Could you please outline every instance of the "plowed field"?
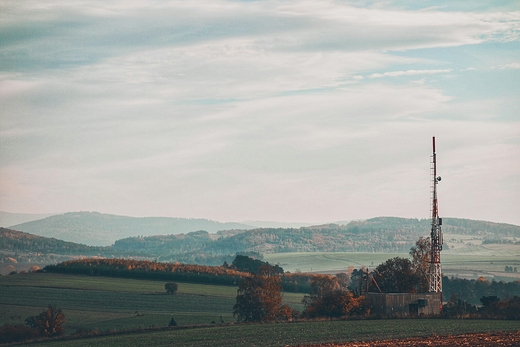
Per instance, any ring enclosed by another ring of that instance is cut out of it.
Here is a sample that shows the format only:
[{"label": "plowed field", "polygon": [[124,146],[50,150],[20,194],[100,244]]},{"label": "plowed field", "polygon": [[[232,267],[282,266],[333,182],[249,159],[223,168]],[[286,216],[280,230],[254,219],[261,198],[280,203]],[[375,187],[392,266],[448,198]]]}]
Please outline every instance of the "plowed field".
[{"label": "plowed field", "polygon": [[300,345],[296,347],[424,347],[428,346],[455,347],[507,347],[520,346],[520,331],[513,332],[464,334],[453,336],[436,336],[419,338],[396,339],[379,341],[363,342],[333,343],[311,345]]}]

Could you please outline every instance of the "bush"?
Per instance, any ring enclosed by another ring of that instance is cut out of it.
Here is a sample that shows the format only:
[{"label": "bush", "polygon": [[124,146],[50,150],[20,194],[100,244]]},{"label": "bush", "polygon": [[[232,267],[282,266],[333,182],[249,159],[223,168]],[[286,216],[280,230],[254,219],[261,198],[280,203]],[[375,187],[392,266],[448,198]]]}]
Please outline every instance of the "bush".
[{"label": "bush", "polygon": [[172,317],[168,325],[169,327],[173,327],[178,325],[177,324],[174,318],[175,317]]},{"label": "bush", "polygon": [[168,294],[175,294],[177,292],[178,288],[178,284],[174,282],[169,282],[165,284],[165,289]]},{"label": "bush", "polygon": [[5,323],[0,329],[0,343],[6,343],[19,342],[28,340],[36,338],[40,336],[38,331],[34,328],[28,327],[22,324],[13,325]]}]

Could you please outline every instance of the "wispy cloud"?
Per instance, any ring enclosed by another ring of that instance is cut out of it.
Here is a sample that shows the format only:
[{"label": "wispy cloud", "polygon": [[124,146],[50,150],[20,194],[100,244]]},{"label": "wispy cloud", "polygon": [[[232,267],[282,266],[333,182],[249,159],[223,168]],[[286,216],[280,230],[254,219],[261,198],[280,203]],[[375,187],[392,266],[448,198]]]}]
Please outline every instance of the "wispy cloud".
[{"label": "wispy cloud", "polygon": [[[468,168],[480,163],[478,146],[467,146],[479,139],[491,148],[484,159],[491,168],[493,155],[505,150],[493,181],[506,181],[519,170],[506,162],[518,155],[518,65],[516,56],[519,42],[520,12],[491,5],[472,11],[470,7],[443,2],[438,9],[398,2],[316,1],[245,2],[216,0],[192,1],[42,1],[3,2],[0,20],[0,179],[10,187],[0,186],[0,209],[16,212],[53,212],[74,209],[91,209],[135,215],[156,214],[211,218],[220,220],[263,219],[326,221],[390,214],[422,218],[428,212],[428,171],[429,137],[437,135],[447,159],[443,164],[447,169],[457,161],[452,153],[463,154]],[[477,170],[475,174],[458,172],[451,180],[465,189],[486,179],[490,172]],[[475,217],[478,206],[452,193],[452,207],[472,205],[459,216]],[[518,221],[517,213],[506,207],[499,213],[478,216],[501,221]],[[403,199],[401,211],[380,203],[382,193],[386,199]],[[498,205],[503,195],[485,191]]]},{"label": "wispy cloud", "polygon": [[501,65],[497,68],[502,69],[520,69],[520,63],[511,63],[507,64]]},{"label": "wispy cloud", "polygon": [[427,75],[444,73],[448,73],[452,71],[451,69],[443,69],[439,70],[412,70],[400,71],[396,71],[381,73],[375,73],[368,76],[370,78],[394,77],[406,76],[423,75]]}]

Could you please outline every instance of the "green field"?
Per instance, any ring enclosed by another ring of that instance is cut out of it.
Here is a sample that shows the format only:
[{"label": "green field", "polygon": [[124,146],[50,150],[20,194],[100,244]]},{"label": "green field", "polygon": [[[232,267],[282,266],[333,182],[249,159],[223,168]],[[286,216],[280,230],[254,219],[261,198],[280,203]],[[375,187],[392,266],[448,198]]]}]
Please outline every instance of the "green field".
[{"label": "green field", "polygon": [[[444,275],[472,279],[482,276],[489,280],[502,280],[509,281],[520,280],[520,272],[512,273],[505,272],[505,266],[517,267],[520,271],[520,245],[502,244],[482,245],[482,241],[466,235],[446,234],[444,238],[452,240],[444,242],[448,247],[441,254],[442,267]],[[281,253],[264,255],[264,260],[272,264],[278,264],[287,271],[294,272],[324,272],[333,274],[345,271],[350,265],[357,269],[363,266],[373,268],[391,258],[398,257],[409,257],[408,253],[374,253],[352,252],[307,252],[305,253]]]},{"label": "green field", "polygon": [[[97,329],[101,331],[166,326],[173,315],[178,325],[208,324],[218,323],[222,320],[227,323],[235,321],[232,315],[232,308],[235,302],[237,288],[232,286],[223,286],[183,283],[179,283],[178,293],[174,295],[165,294],[164,281],[158,281],[37,273],[0,276],[0,325],[7,323],[13,324],[22,323],[29,316],[38,314],[49,304],[54,304],[61,308],[67,317],[66,330],[69,334],[79,329]],[[284,293],[284,302],[300,310],[303,294]]]},{"label": "green field", "polygon": [[[178,294],[174,295],[165,294],[163,281],[139,280],[41,273],[0,276],[0,325],[7,323],[13,324],[22,323],[26,317],[38,314],[49,304],[55,304],[62,309],[66,317],[66,333],[71,334],[78,330],[95,330],[107,332],[144,328],[149,330],[130,333],[61,341],[43,342],[37,345],[48,346],[219,346],[225,347],[244,346],[281,346],[339,341],[372,340],[399,337],[445,335],[472,332],[484,332],[520,330],[520,321],[458,320],[428,319],[299,322],[272,324],[233,324],[232,307],[235,301],[236,287],[180,283]],[[284,301],[301,310],[302,294],[284,293]],[[165,329],[172,315],[179,324],[179,328]]]},{"label": "green field", "polygon": [[100,346],[175,346],[192,347],[207,346],[218,347],[289,346],[293,345],[331,342],[362,341],[422,336],[443,336],[474,332],[515,331],[520,330],[520,321],[514,321],[415,319],[405,320],[334,321],[269,324],[234,325],[214,327],[207,327],[188,329],[174,329],[163,331],[156,331],[64,341],[56,341],[38,344],[42,346],[71,347]]}]

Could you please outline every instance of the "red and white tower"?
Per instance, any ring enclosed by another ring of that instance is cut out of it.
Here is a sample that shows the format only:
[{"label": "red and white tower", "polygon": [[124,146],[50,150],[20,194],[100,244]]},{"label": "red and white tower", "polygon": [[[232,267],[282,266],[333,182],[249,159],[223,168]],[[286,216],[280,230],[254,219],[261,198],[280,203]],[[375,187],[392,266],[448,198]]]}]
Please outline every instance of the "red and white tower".
[{"label": "red and white tower", "polygon": [[437,175],[436,160],[435,137],[433,137],[433,151],[431,163],[431,178],[432,182],[431,189],[431,198],[432,202],[431,213],[432,217],[431,230],[431,252],[429,274],[429,292],[442,292],[442,277],[440,255],[442,248],[443,240],[441,228],[442,222],[442,218],[439,218],[438,213],[437,184],[441,181],[441,177]]}]

